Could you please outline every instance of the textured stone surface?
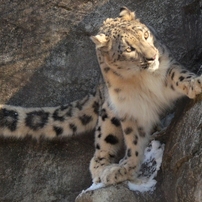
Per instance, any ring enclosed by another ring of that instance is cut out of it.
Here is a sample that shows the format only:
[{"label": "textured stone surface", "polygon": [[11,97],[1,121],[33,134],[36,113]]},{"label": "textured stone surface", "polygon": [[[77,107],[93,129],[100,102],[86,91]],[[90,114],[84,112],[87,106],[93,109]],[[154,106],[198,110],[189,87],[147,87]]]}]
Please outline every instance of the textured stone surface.
[{"label": "textured stone surface", "polygon": [[125,183],[120,184],[113,186],[106,187],[101,189],[93,190],[95,191],[82,192],[78,195],[75,201],[76,202],[161,202],[166,201],[164,195],[164,193],[160,185],[161,185],[162,181],[162,175],[158,174],[160,175],[157,178],[158,182],[157,185],[158,185],[155,191],[156,192],[148,192],[142,193],[138,192],[130,191]]},{"label": "textured stone surface", "polygon": [[[118,16],[120,6],[127,6],[132,10],[136,10],[137,16],[153,27],[172,51],[175,57],[188,67],[196,70],[202,62],[202,42],[201,38],[202,26],[202,17],[201,13],[202,1],[198,0],[134,0],[99,0],[51,0],[28,1],[2,0],[0,5],[0,102],[24,106],[53,106],[67,103],[81,97],[94,90],[99,78],[99,70],[93,44],[88,37],[96,32],[99,26],[105,18]],[[24,139],[25,140],[6,139],[0,138],[0,201],[73,201],[80,191],[87,188],[91,183],[90,175],[88,169],[89,160],[93,154],[93,136],[87,133],[84,137],[51,141]],[[79,197],[77,201],[104,201],[101,197],[109,197],[111,201],[164,201],[171,202],[175,201],[202,202],[201,189],[202,185],[201,176],[202,161],[201,150],[201,101],[192,107],[193,103],[188,104],[186,110],[179,112],[178,118],[169,130],[170,137],[167,142],[162,172],[159,174],[157,190],[154,194],[138,195],[130,191],[123,185],[98,190]]]},{"label": "textured stone surface", "polygon": [[75,202],[138,202],[151,201],[160,202],[165,201],[164,197],[163,196],[162,191],[159,190],[154,193],[146,193],[142,194],[131,191],[128,188],[125,184],[121,184],[113,186],[112,186],[93,191],[85,192],[87,193],[82,193],[76,198]]},{"label": "textured stone surface", "polygon": [[1,81],[0,103],[7,102],[10,104],[14,104],[26,106],[50,106],[71,101],[83,96],[92,89],[97,82],[99,73],[93,44],[89,40],[89,34],[80,24],[84,19],[99,3],[82,0],[80,1],[55,1],[31,1],[9,1],[5,0],[1,5],[0,34],[1,41],[0,48],[0,62],[1,66],[0,73]]},{"label": "textured stone surface", "polygon": [[202,96],[200,96],[194,101],[188,102],[179,109],[173,124],[168,128],[167,133],[170,136],[167,142],[162,166],[164,178],[163,184],[163,188],[167,201],[180,202],[201,202],[202,200],[202,139]]},{"label": "textured stone surface", "polygon": [[7,202],[14,201],[25,202],[40,201],[47,202],[54,201],[69,202],[74,201],[75,197],[79,194],[82,189],[85,189],[91,185],[91,178],[88,169],[88,165],[94,150],[92,138],[93,133],[92,134],[84,135],[82,138],[74,138],[70,140],[66,139],[49,141],[42,140],[38,141],[27,138],[23,140],[7,139],[0,139],[0,202]]}]

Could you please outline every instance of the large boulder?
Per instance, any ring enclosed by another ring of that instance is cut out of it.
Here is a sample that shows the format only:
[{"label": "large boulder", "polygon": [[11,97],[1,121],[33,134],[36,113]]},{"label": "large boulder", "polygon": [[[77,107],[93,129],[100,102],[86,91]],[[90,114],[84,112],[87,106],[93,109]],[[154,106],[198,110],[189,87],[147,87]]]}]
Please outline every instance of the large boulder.
[{"label": "large boulder", "polygon": [[73,201],[83,188],[90,186],[91,182],[91,178],[89,173],[88,166],[90,160],[93,152],[93,147],[92,134],[86,134],[81,138],[65,139],[48,141],[44,140],[31,140],[29,137],[22,140],[10,139],[0,139],[0,201],[3,202],[9,201],[30,202],[46,202],[54,201],[69,202]]},{"label": "large boulder", "polygon": [[175,119],[173,120],[173,124],[171,124],[167,131],[167,136],[169,136],[166,146],[162,167],[163,173],[163,181],[162,188],[165,195],[166,201],[181,202],[202,202],[202,96],[199,96],[196,100],[187,102],[181,105],[177,111]]},{"label": "large boulder", "polygon": [[[0,88],[0,103],[32,107],[53,106],[64,104],[82,97],[93,90],[98,82],[100,73],[93,45],[88,36],[95,34],[104,19],[118,16],[120,6],[126,6],[136,11],[137,16],[156,30],[160,37],[171,50],[174,56],[187,67],[195,71],[202,62],[202,42],[201,38],[202,26],[202,17],[201,12],[202,0],[156,0],[152,1],[148,0],[143,1],[137,0],[125,0],[123,5],[123,0],[88,0],[75,0],[47,1],[41,0],[17,1],[3,0],[0,7]],[[73,201],[81,190],[90,186],[91,180],[88,165],[93,152],[93,134],[87,134],[77,138],[48,141],[44,140],[34,140],[27,138],[21,140],[0,138],[0,201]],[[103,201],[111,193],[120,197],[112,199],[116,201],[186,201],[197,202],[201,201],[201,162],[201,104],[200,99],[197,103],[190,102],[186,108],[180,111],[178,116],[167,132],[170,136],[166,141],[166,148],[163,163],[162,170],[159,174],[157,188],[153,195],[148,194],[140,195],[130,191],[123,185],[106,188],[80,195],[76,200],[85,201]]]}]

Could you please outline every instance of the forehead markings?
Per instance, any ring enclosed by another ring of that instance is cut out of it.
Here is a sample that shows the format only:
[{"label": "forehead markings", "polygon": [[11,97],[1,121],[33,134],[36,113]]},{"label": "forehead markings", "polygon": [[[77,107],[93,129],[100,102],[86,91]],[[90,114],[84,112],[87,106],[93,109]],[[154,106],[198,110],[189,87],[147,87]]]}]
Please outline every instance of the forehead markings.
[{"label": "forehead markings", "polygon": [[[101,26],[100,33],[106,34],[105,35],[113,40],[116,40],[116,44],[118,45],[118,50],[125,47],[124,43],[125,43],[129,46],[131,46],[131,45],[141,41],[145,31],[149,31],[147,27],[144,26],[144,24],[142,24],[134,22],[130,23],[131,22],[125,22],[115,19],[116,20],[110,19],[109,18],[110,23],[109,23],[106,21],[102,27]],[[143,45],[142,43],[138,45]]]},{"label": "forehead markings", "polygon": [[141,27],[136,27],[136,28],[135,30],[133,25],[133,28],[120,26],[115,29],[111,29],[109,28],[105,30],[104,28],[103,30],[105,35],[106,34],[107,36],[111,36],[110,35],[114,38],[127,37],[134,38],[134,37],[138,38],[142,38],[141,37],[144,31],[148,31],[147,30]]}]

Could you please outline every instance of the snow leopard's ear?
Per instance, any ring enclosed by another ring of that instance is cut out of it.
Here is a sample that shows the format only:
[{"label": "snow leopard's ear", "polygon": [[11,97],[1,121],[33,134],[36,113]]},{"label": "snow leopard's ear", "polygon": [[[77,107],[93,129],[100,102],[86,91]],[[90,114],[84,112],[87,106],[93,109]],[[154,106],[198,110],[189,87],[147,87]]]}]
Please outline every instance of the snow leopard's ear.
[{"label": "snow leopard's ear", "polygon": [[108,37],[104,34],[99,34],[95,36],[92,36],[90,37],[91,39],[95,44],[97,49],[100,48],[101,48],[106,51],[110,49],[111,47],[111,43],[109,37]]},{"label": "snow leopard's ear", "polygon": [[126,7],[124,7],[120,8],[119,18],[120,17],[125,20],[130,21],[135,19],[135,13],[131,11]]},{"label": "snow leopard's ear", "polygon": [[95,36],[92,36],[90,37],[91,39],[95,44],[97,48],[98,48],[106,46],[109,41],[109,40],[108,36],[107,38],[105,34],[99,34]]}]

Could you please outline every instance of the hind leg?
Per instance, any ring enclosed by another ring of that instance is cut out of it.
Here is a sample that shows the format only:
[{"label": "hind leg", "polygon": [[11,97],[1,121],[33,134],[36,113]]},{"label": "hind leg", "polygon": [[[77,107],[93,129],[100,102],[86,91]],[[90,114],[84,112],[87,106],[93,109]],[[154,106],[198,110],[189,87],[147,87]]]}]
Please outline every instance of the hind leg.
[{"label": "hind leg", "polygon": [[119,121],[111,110],[108,106],[107,103],[104,103],[100,112],[100,116],[99,117],[98,122],[95,133],[95,152],[93,157],[91,160],[90,165],[90,169],[92,177],[94,183],[98,183],[101,182],[101,178],[100,178],[106,168],[114,162],[118,152],[123,144],[123,137],[122,132],[121,125]]}]

